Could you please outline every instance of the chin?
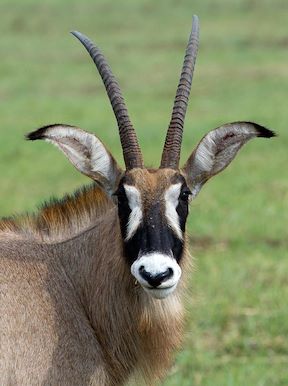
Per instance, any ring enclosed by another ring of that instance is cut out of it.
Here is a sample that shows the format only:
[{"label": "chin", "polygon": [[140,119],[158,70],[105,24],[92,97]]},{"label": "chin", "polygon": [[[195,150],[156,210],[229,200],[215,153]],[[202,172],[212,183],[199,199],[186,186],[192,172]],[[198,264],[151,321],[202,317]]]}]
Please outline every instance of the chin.
[{"label": "chin", "polygon": [[164,299],[166,298],[174,292],[177,286],[177,283],[173,285],[174,286],[163,288],[149,288],[142,286],[142,287],[147,294],[152,297],[156,299]]}]

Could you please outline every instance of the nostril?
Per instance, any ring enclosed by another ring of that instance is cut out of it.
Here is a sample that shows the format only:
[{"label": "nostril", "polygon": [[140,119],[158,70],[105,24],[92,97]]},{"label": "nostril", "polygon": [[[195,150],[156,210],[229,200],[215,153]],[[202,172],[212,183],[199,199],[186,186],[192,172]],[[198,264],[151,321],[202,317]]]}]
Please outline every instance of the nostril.
[{"label": "nostril", "polygon": [[168,268],[168,274],[170,278],[174,273],[173,269],[172,268]]},{"label": "nostril", "polygon": [[161,279],[161,282],[163,282],[167,280],[172,277],[174,273],[172,268],[168,268],[166,271],[161,273],[156,276],[160,281]]},{"label": "nostril", "polygon": [[139,272],[143,279],[147,281],[151,286],[156,288],[157,287],[161,284],[166,281],[173,276],[174,272],[172,268],[169,268],[165,271],[155,275],[152,275],[150,272],[146,271],[144,266],[143,265],[139,267]]},{"label": "nostril", "polygon": [[172,268],[168,268],[167,272],[168,271],[167,277],[166,275],[166,279],[167,279],[171,278],[174,274],[174,272]]},{"label": "nostril", "polygon": [[139,273],[141,277],[149,283],[151,279],[152,275],[147,271],[146,271],[144,266],[142,264],[139,268]]}]

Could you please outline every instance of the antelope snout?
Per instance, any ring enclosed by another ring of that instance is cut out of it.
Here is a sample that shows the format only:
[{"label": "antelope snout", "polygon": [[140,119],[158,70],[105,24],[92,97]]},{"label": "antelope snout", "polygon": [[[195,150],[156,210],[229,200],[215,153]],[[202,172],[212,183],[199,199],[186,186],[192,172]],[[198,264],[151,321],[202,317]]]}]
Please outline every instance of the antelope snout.
[{"label": "antelope snout", "polygon": [[139,269],[139,272],[142,278],[148,282],[148,284],[155,288],[156,288],[173,276],[174,272],[172,268],[170,267],[168,268],[164,271],[159,273],[154,274],[145,270],[145,268],[142,264]]},{"label": "antelope snout", "polygon": [[181,269],[174,258],[169,255],[154,252],[140,256],[131,266],[131,272],[146,292],[152,296],[160,299],[164,298],[173,292],[176,288],[181,275]]}]

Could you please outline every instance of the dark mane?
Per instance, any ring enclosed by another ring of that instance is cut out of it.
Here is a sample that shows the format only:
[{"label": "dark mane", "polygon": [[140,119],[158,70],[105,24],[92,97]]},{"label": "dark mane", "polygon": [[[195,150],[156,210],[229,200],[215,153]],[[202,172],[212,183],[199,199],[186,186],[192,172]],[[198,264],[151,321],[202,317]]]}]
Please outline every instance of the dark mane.
[{"label": "dark mane", "polygon": [[29,237],[27,238],[35,237],[42,240],[52,241],[74,236],[82,230],[90,226],[108,210],[114,206],[113,202],[107,195],[101,187],[93,183],[93,184],[83,187],[77,190],[72,194],[68,194],[60,199],[53,198],[43,204],[36,213],[26,214],[4,218],[0,219],[0,233],[11,233]]}]

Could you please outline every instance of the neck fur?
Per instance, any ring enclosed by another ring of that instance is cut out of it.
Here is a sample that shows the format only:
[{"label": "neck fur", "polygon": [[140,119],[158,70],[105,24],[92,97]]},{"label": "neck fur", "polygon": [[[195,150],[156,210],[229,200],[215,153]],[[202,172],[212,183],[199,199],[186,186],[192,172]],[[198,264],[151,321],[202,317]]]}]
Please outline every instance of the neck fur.
[{"label": "neck fur", "polygon": [[135,280],[131,274],[130,269],[122,254],[122,244],[117,211],[112,210],[103,218],[98,227],[93,227],[72,240],[60,244],[63,249],[62,260],[85,309],[86,314],[101,346],[107,363],[111,364],[111,372],[115,377],[115,384],[119,385],[121,380],[125,381],[136,369],[148,383],[153,379],[160,379],[171,362],[171,355],[181,342],[183,314],[181,299],[181,288],[164,300],[154,299],[144,292],[142,288],[135,284]]}]

